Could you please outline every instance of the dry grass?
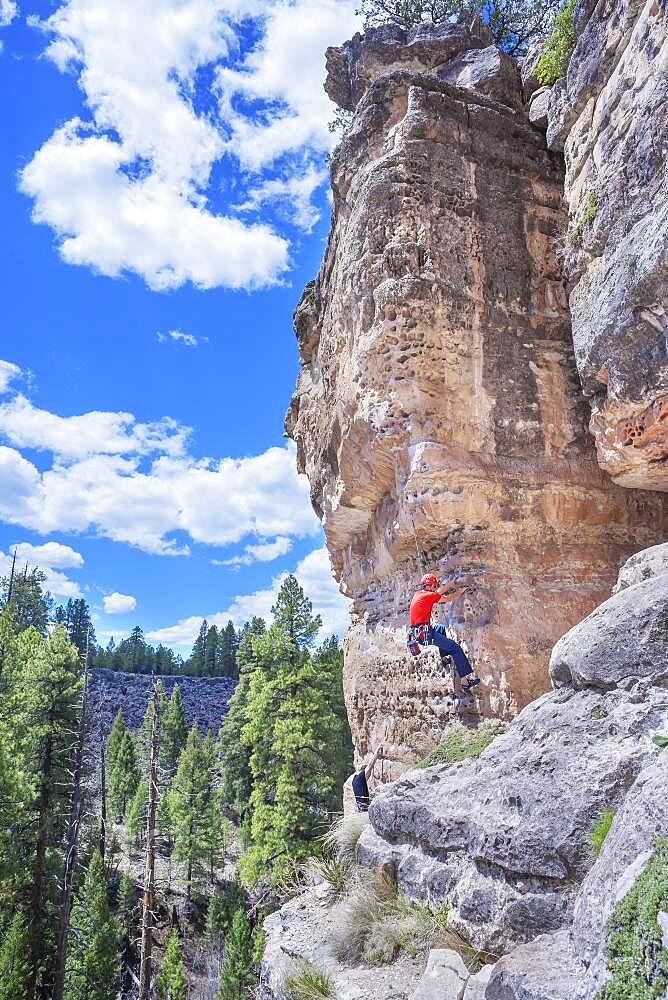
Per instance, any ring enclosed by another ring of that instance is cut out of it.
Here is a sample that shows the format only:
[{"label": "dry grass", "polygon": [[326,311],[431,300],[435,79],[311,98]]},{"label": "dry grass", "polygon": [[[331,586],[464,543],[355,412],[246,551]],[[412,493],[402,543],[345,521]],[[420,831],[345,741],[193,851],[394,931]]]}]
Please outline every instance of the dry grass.
[{"label": "dry grass", "polygon": [[330,828],[322,838],[325,850],[338,857],[354,860],[357,846],[362,833],[369,821],[367,813],[352,813],[348,815],[341,815],[333,822]]},{"label": "dry grass", "polygon": [[319,968],[306,960],[302,959],[296,961],[285,977],[283,988],[286,995],[292,1000],[327,1000],[335,995],[333,982],[326,970]]},{"label": "dry grass", "polygon": [[355,877],[357,869],[353,860],[348,857],[332,857],[314,858],[310,863],[311,870],[320,878],[326,882],[337,896],[342,896],[348,891]]}]

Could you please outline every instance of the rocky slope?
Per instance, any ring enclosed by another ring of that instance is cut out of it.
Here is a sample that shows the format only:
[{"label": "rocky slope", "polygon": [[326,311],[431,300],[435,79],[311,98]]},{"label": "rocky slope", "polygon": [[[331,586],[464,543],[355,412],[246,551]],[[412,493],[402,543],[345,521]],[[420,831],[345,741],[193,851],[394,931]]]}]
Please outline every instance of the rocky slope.
[{"label": "rocky slope", "polygon": [[[91,671],[89,694],[96,731],[107,736],[119,707],[123,712],[126,725],[132,729],[141,726],[153,685],[153,677],[114,671],[100,668]],[[216,735],[220,725],[220,719],[226,712],[229,699],[234,690],[235,682],[227,678],[200,678],[180,676],[164,676],[159,678],[169,698],[175,684],[179,685],[188,726],[196,723],[204,734],[209,728]]]},{"label": "rocky slope", "polygon": [[620,565],[633,551],[666,538],[668,503],[664,495],[622,490],[599,469],[587,427],[589,412],[578,380],[570,330],[566,284],[557,257],[567,220],[562,208],[563,170],[561,153],[548,151],[543,134],[528,122],[517,64],[490,45],[487,29],[476,19],[438,28],[375,29],[328,53],[327,91],[340,107],[354,110],[353,122],[332,160],[333,220],[327,251],[317,280],[306,288],[294,319],[303,367],[286,423],[325,529],[327,543],[342,590],[354,599],[353,625],[346,641],[345,694],[358,755],[382,739],[393,760],[405,765],[426,737],[438,737],[448,716],[451,679],[429,655],[412,662],[405,653],[405,612],[421,566],[421,556],[445,580],[465,573],[472,590],[449,609],[447,622],[467,647],[483,679],[477,706],[483,713],[510,716],[548,688],[547,661],[554,642],[608,595]]},{"label": "rocky slope", "polygon": [[552,149],[563,149],[566,163],[565,193],[570,219],[565,246],[566,270],[572,282],[570,297],[574,344],[579,373],[593,412],[590,425],[596,440],[599,464],[623,486],[668,490],[668,316],[665,309],[668,298],[668,26],[664,4],[634,0],[581,0],[576,9],[577,44],[564,79],[552,88],[547,112],[548,140]]}]

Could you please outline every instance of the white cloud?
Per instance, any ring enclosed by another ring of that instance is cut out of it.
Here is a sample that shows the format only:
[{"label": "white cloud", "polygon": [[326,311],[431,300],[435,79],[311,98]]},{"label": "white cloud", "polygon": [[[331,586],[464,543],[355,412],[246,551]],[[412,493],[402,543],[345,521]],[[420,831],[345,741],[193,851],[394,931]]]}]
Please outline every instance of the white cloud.
[{"label": "white cloud", "polygon": [[17,365],[0,359],[0,393],[4,393],[8,391],[11,382],[21,374],[21,370]]},{"label": "white cloud", "polygon": [[63,417],[35,407],[27,398],[20,394],[0,406],[0,434],[16,446],[51,451],[64,459],[80,459],[97,454],[134,454],[145,455],[157,452],[177,456],[183,453],[191,428],[182,427],[169,417],[150,423],[138,423],[132,413],[96,411],[69,417]]},{"label": "white cloud", "polygon": [[274,204],[301,229],[309,233],[319,218],[319,212],[312,202],[313,194],[327,178],[326,171],[310,164],[302,175],[298,174],[266,180],[251,188],[244,202],[235,207],[240,211],[257,211],[265,204]]},{"label": "white cloud", "polygon": [[[202,289],[219,286],[251,289],[277,283],[290,265],[288,240],[267,224],[240,221],[232,209],[220,209],[221,190],[211,182],[212,169],[226,154],[238,158],[242,170],[258,173],[275,167],[277,176],[243,176],[242,183],[250,188],[242,211],[260,211],[272,201],[297,225],[308,231],[319,216],[310,197],[324,178],[323,157],[334,141],[326,126],[333,110],[323,90],[325,47],[341,42],[360,26],[353,0],[66,0],[47,20],[29,19],[50,37],[45,53],[62,70],[76,72],[91,118],[73,118],[56,129],[20,174],[20,187],[33,201],[33,219],[54,229],[63,260],[112,276],[134,271],[157,291],[191,282]],[[198,108],[205,74],[214,78],[218,107]],[[260,33],[259,43],[237,58],[249,16]]]},{"label": "white cloud", "polygon": [[250,565],[255,561],[268,562],[288,553],[292,547],[292,540],[284,536],[279,536],[274,541],[257,544],[250,544],[245,546],[245,555],[238,555],[224,561],[212,560],[214,565],[229,565],[233,566]]},{"label": "white cloud", "polygon": [[[255,616],[271,621],[271,608],[275,602],[282,582],[287,574],[283,573],[274,578],[270,586],[250,594],[237,596],[233,602],[224,610],[201,616],[191,616],[169,626],[146,633],[149,640],[180,647],[189,647],[195,639],[204,616],[210,625],[224,626],[230,618],[238,627]],[[349,611],[350,601],[342,596],[332,575],[327,549],[323,547],[313,551],[300,561],[294,571],[308,598],[312,601],[314,613],[322,616],[323,626],[319,636],[319,641],[332,634],[342,635],[349,623]]]},{"label": "white cloud", "polygon": [[175,342],[182,343],[186,346],[191,347],[196,347],[200,343],[207,343],[209,338],[205,337],[199,338],[191,334],[178,330],[171,330],[166,335],[158,332],[157,337],[158,341],[164,343],[170,339]]},{"label": "white cloud", "polygon": [[18,14],[18,4],[13,0],[0,0],[0,27],[6,27],[11,23]]},{"label": "white cloud", "polygon": [[137,605],[137,601],[135,597],[130,595],[124,595],[117,592],[103,596],[103,601],[104,611],[108,614],[123,614],[135,610]]},{"label": "white cloud", "polygon": [[145,472],[140,467],[138,458],[115,455],[96,455],[68,464],[57,463],[42,473],[13,448],[0,446],[0,481],[4,482],[0,502],[0,519],[41,532],[95,530],[99,535],[136,546],[150,553],[169,555],[187,554],[188,548],[169,535],[179,530],[198,543],[221,545],[235,543],[250,535],[266,540],[281,535],[302,537],[316,531],[318,523],[311,509],[306,478],[296,473],[294,446],[290,445],[270,448],[258,456],[212,460],[159,456]]},{"label": "white cloud", "polygon": [[16,569],[20,572],[26,565],[30,568],[37,567],[45,573],[44,588],[53,595],[63,598],[79,598],[81,594],[80,585],[54,567],[69,568],[80,568],[83,564],[83,557],[68,546],[53,542],[38,546],[25,542],[11,547],[12,551],[7,554],[0,552],[0,576],[7,576],[11,572],[14,551],[16,551]]},{"label": "white cloud", "polygon": [[84,564],[83,556],[69,546],[55,542],[49,542],[36,546],[26,542],[22,542],[11,547],[12,551],[16,551],[18,561],[50,568],[81,568]]}]

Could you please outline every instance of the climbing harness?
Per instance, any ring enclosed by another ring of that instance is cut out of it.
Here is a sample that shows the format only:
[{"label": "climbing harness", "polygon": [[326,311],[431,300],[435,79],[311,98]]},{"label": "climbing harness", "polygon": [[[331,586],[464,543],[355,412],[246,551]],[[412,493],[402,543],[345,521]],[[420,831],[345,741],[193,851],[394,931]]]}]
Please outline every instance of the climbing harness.
[{"label": "climbing harness", "polygon": [[409,626],[407,643],[409,650],[413,656],[419,656],[422,645],[429,645],[433,644],[433,633],[430,625],[426,624]]}]

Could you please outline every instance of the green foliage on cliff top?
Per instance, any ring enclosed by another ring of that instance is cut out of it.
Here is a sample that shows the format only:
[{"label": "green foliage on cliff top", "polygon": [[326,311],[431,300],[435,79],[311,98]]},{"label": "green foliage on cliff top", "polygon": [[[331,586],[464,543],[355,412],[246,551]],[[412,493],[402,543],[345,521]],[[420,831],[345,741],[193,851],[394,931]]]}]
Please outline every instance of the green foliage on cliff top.
[{"label": "green foliage on cliff top", "polygon": [[575,0],[568,0],[555,16],[552,27],[534,72],[537,79],[542,85],[551,85],[559,78],[565,75],[570,57],[574,49],[576,40],[574,24],[574,14]]},{"label": "green foliage on cliff top", "polygon": [[478,757],[496,737],[506,731],[507,725],[500,720],[491,719],[483,721],[476,729],[471,729],[459,722],[452,724],[447,730],[438,746],[422,761],[417,766],[424,767],[440,764],[454,764],[473,757]]},{"label": "green foliage on cliff top", "polygon": [[655,842],[655,849],[652,857],[630,891],[617,903],[607,924],[607,940],[605,954],[612,977],[597,994],[597,1000],[651,1000],[663,996],[668,984],[668,952],[662,946],[662,932],[658,922],[658,911],[668,912],[668,837]]},{"label": "green foliage on cliff top", "polygon": [[320,1000],[334,996],[334,984],[329,974],[311,963],[303,959],[296,962],[287,973],[284,984],[284,991],[291,1000]]}]

